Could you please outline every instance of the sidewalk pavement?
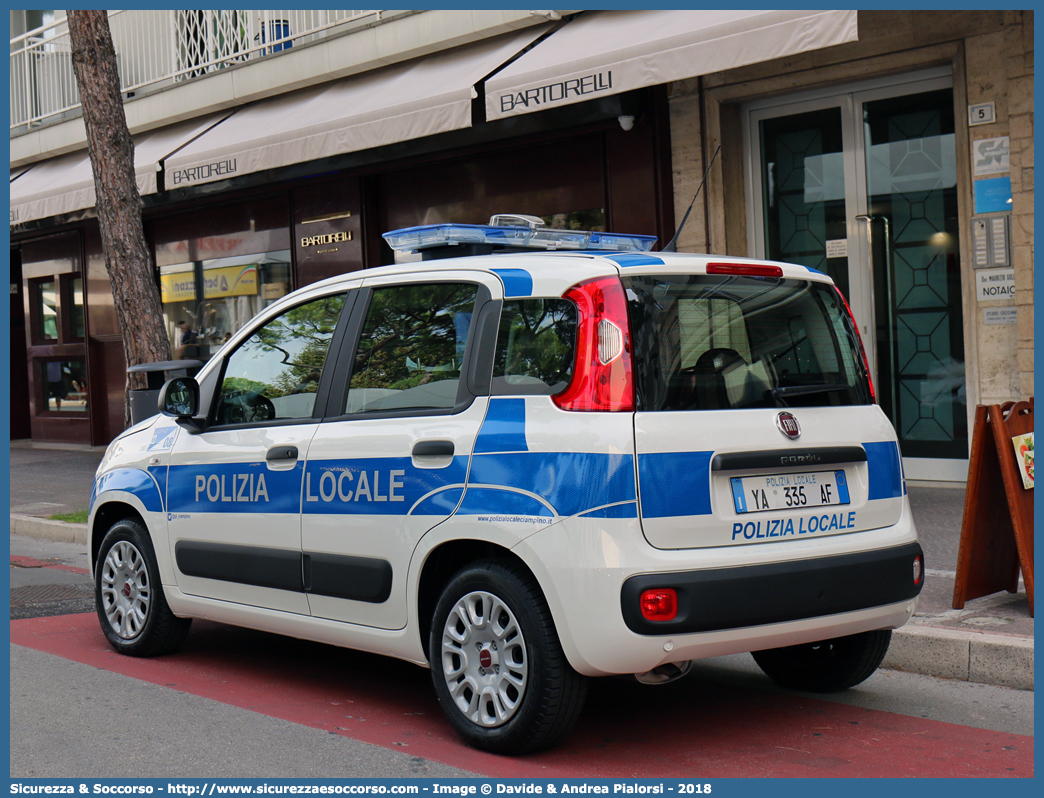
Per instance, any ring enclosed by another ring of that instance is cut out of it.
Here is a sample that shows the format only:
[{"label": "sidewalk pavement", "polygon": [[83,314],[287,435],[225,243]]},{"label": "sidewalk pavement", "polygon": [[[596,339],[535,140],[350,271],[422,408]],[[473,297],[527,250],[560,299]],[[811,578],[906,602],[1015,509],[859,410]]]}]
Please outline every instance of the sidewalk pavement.
[{"label": "sidewalk pavement", "polygon": [[[926,583],[914,618],[894,634],[884,667],[936,676],[1033,690],[1033,625],[1024,586],[1020,580],[1018,593],[1001,592],[967,602],[961,611],[951,608],[965,494],[962,488],[913,485],[908,486],[911,504],[927,566]],[[10,447],[11,533],[46,540],[86,543],[86,525],[49,520],[48,516],[86,510],[96,467],[104,454],[104,447],[44,445],[27,441],[12,441]]]}]

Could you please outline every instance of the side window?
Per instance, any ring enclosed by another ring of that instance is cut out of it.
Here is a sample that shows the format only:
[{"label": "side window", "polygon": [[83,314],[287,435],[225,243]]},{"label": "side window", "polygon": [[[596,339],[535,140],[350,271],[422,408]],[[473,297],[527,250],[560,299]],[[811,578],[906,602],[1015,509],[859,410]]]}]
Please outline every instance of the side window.
[{"label": "side window", "polygon": [[577,312],[574,303],[564,299],[529,299],[505,302],[502,310],[493,370],[492,393],[498,395],[522,394],[553,395],[565,389],[571,380],[574,361],[577,321]]},{"label": "side window", "polygon": [[307,418],[312,415],[318,384],[323,371],[332,336],[345,300],[344,293],[318,299],[293,308],[260,327],[229,356],[218,398],[215,421],[218,425],[285,419]]},{"label": "side window", "polygon": [[348,414],[389,411],[452,408],[456,402],[460,371],[478,290],[476,284],[434,283],[382,287],[374,289],[362,330],[359,346],[354,363],[344,412]]}]

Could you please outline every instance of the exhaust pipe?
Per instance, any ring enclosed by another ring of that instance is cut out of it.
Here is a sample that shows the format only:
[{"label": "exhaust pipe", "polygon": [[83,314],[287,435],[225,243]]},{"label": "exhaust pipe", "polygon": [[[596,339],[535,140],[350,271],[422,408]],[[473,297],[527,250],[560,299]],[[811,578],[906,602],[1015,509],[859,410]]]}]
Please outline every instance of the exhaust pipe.
[{"label": "exhaust pipe", "polygon": [[693,664],[692,660],[675,663],[667,663],[659,666],[647,672],[634,674],[637,681],[642,684],[649,685],[660,685],[673,682],[685,676],[691,671]]}]

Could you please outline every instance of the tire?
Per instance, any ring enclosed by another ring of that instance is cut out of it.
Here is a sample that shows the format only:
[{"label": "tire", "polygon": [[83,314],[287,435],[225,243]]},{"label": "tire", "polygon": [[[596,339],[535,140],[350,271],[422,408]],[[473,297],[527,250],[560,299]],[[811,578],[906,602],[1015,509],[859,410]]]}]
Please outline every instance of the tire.
[{"label": "tire", "polygon": [[130,656],[145,657],[169,653],[180,647],[189,631],[191,620],[176,617],[169,609],[162,589],[154,550],[150,537],[140,523],[130,518],[115,523],[104,537],[99,552],[95,576],[95,595],[97,612],[103,632],[111,646],[117,651]]},{"label": "tire", "polygon": [[482,750],[504,754],[521,754],[552,747],[571,729],[582,709],[587,687],[586,679],[571,668],[563,652],[547,604],[536,581],[522,569],[502,561],[473,563],[457,573],[444,590],[434,612],[430,638],[429,658],[435,690],[450,724],[467,743]]},{"label": "tire", "polygon": [[806,644],[754,652],[752,656],[763,671],[779,685],[790,688],[814,692],[838,692],[863,682],[878,668],[888,650],[891,634],[891,630],[876,630],[859,634]]}]

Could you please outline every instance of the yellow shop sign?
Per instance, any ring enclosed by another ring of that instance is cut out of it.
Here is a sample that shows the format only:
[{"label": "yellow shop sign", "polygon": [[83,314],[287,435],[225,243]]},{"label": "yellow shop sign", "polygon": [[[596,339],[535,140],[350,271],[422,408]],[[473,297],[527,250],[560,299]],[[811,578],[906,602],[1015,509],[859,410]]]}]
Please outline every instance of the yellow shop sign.
[{"label": "yellow shop sign", "polygon": [[[258,293],[256,263],[251,265],[214,268],[204,270],[205,289],[204,296],[209,299],[226,297],[254,295]],[[191,271],[161,275],[161,299],[164,304],[196,300],[196,289],[194,275]]]}]

